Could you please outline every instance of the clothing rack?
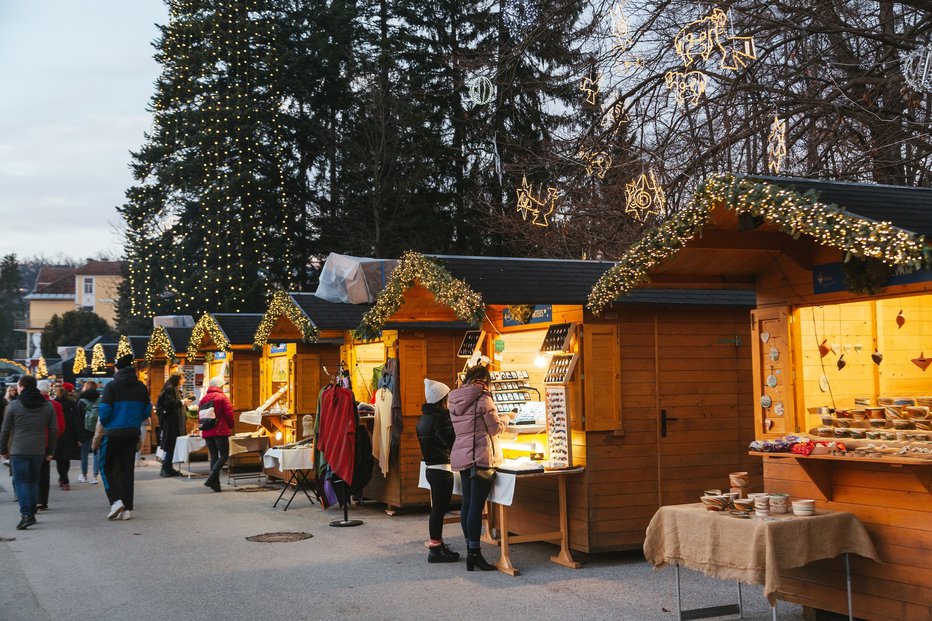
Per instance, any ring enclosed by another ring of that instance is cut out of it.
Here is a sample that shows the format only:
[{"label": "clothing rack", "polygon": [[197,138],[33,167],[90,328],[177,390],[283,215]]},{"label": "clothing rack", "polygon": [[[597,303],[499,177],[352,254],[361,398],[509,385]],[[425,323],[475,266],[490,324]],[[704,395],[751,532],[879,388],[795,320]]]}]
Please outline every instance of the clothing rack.
[{"label": "clothing rack", "polygon": [[343,480],[332,476],[330,481],[335,484],[339,483],[342,489],[343,519],[331,521],[328,526],[335,527],[355,527],[363,524],[362,520],[352,519],[354,520],[349,519],[348,509],[350,500],[349,495],[349,490],[350,486]]}]

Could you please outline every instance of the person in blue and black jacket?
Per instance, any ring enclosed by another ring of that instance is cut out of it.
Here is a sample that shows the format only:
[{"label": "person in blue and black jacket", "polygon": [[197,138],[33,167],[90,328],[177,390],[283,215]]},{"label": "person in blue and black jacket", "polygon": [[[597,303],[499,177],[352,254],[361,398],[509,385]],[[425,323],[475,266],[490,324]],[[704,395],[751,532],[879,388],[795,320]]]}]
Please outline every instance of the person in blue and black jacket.
[{"label": "person in blue and black jacket", "polygon": [[134,367],[132,353],[118,358],[115,364],[117,370],[112,381],[104,387],[98,411],[100,424],[103,428],[103,439],[100,449],[100,466],[103,483],[111,506],[108,516],[109,520],[130,519],[133,508],[134,476],[134,462],[135,452],[140,439],[140,426],[151,414],[151,403],[147,388],[138,378]]}]

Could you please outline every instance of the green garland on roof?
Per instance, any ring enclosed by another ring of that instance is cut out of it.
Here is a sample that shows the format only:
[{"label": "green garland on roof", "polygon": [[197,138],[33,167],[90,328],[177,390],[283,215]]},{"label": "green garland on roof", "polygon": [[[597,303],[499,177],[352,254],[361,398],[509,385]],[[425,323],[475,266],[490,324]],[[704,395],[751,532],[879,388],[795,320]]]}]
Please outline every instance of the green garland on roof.
[{"label": "green garland on roof", "polygon": [[896,269],[899,273],[913,272],[929,265],[932,257],[923,237],[900,229],[888,222],[876,222],[850,215],[837,206],[818,202],[818,194],[811,190],[803,194],[775,185],[733,175],[722,175],[708,178],[698,189],[687,207],[659,226],[647,231],[596,284],[589,296],[588,307],[595,313],[601,312],[615,300],[648,279],[649,271],[677,253],[690,240],[700,234],[709,221],[712,210],[716,205],[723,205],[739,214],[749,214],[779,226],[780,230],[796,238],[804,234],[813,237],[819,244],[844,250],[846,262],[852,257],[875,260]]},{"label": "green garland on roof", "polygon": [[175,358],[176,354],[166,330],[163,326],[156,326],[153,331],[148,342],[145,357],[146,363],[151,363],[160,352],[170,361]]},{"label": "green garland on roof", "polygon": [[355,333],[356,338],[365,339],[377,338],[388,319],[396,313],[404,301],[404,292],[418,283],[431,292],[438,303],[451,308],[459,319],[478,326],[485,316],[485,310],[481,295],[470,288],[464,281],[454,278],[440,262],[429,259],[418,253],[411,251],[406,251],[392,273],[386,286],[378,296],[374,305],[364,316]]},{"label": "green garland on roof", "polygon": [[303,341],[307,343],[317,342],[319,337],[319,331],[301,309],[297,307],[290,295],[284,291],[276,291],[273,295],[266,312],[261,321],[254,337],[254,349],[259,349],[267,343],[272,330],[279,318],[284,315],[301,332]]},{"label": "green garland on roof", "polygon": [[214,317],[209,313],[205,313],[198,321],[194,327],[188,344],[187,353],[187,360],[191,361],[197,357],[198,351],[201,346],[204,337],[207,333],[219,351],[230,351],[231,347],[230,343],[223,333]]}]

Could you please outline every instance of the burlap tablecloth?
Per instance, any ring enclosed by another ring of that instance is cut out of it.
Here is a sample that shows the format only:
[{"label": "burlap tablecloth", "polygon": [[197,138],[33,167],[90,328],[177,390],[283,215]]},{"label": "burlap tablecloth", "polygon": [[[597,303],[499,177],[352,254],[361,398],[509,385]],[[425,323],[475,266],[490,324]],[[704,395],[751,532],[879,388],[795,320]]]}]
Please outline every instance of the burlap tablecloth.
[{"label": "burlap tablecloth", "polygon": [[849,513],[820,511],[811,517],[777,516],[771,521],[756,519],[738,519],[726,513],[708,511],[700,503],[660,507],[647,528],[644,550],[645,558],[656,569],[673,564],[692,569],[716,578],[734,580],[749,584],[763,584],[765,597],[774,605],[781,582],[781,570],[799,567],[821,559],[833,558],[845,553],[852,553],[881,562],[867,532],[855,516]]}]

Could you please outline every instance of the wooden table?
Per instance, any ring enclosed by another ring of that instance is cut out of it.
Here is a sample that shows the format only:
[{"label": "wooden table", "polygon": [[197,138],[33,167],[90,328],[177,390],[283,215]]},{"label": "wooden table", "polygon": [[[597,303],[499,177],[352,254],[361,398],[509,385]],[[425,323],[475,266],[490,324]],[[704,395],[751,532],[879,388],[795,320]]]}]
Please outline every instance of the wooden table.
[{"label": "wooden table", "polygon": [[[842,512],[818,511],[814,516],[775,515],[769,518],[738,519],[727,512],[707,511],[701,503],[661,507],[652,519],[647,531],[644,545],[645,559],[656,568],[672,564],[676,569],[677,606],[679,619],[697,619],[729,613],[741,613],[740,583],[764,585],[764,593],[772,605],[772,616],[776,618],[776,593],[780,585],[780,570],[804,566],[817,560],[844,556],[845,561],[849,616],[853,620],[849,552],[881,562],[865,529],[853,514]],[[720,606],[708,609],[683,610],[680,602],[679,566],[684,566],[717,578],[736,580],[739,584],[739,601],[737,606]]]}]

